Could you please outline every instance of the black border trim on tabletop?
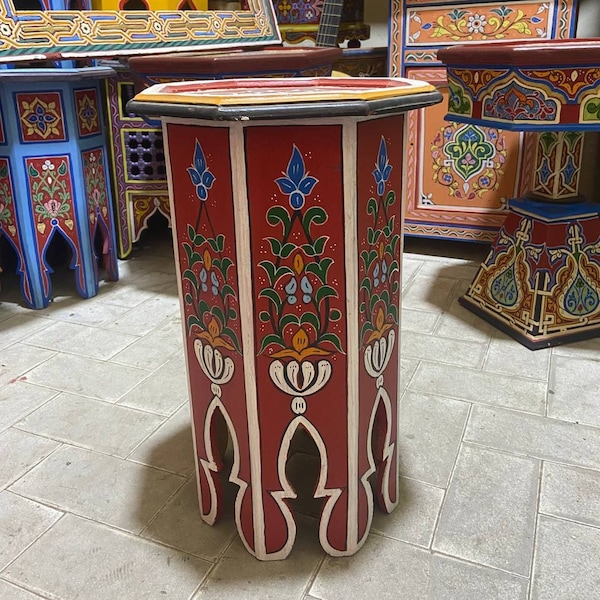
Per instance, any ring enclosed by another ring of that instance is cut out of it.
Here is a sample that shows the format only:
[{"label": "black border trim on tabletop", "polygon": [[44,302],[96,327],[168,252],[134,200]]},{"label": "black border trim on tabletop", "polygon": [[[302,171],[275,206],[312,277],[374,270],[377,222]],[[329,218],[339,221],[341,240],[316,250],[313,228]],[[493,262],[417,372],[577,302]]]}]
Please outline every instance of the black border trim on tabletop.
[{"label": "black border trim on tabletop", "polygon": [[375,100],[361,100],[319,101],[277,104],[251,105],[217,105],[143,101],[132,99],[127,104],[126,111],[140,115],[156,117],[171,117],[218,121],[281,120],[299,118],[314,118],[332,116],[365,116],[390,114],[423,108],[442,102],[444,97],[438,91],[432,91]]}]

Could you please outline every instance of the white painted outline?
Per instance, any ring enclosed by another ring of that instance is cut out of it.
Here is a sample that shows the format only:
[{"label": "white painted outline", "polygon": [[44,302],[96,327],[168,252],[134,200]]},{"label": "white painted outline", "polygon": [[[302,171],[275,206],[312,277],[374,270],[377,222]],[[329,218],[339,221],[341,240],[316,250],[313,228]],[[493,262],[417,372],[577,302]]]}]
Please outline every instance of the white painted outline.
[{"label": "white painted outline", "polygon": [[358,264],[357,205],[357,182],[356,178],[357,164],[358,124],[354,119],[343,122],[342,144],[343,166],[344,221],[346,279],[347,351],[347,395],[348,477],[348,510],[346,548],[344,552],[336,551],[335,556],[353,555],[358,549],[358,486],[359,426],[359,358],[360,348],[358,315],[359,315],[358,297],[359,281]]},{"label": "white painted outline", "polygon": [[[239,292],[239,305],[244,373],[250,467],[254,540],[254,551],[248,550],[261,561],[271,559],[266,550],[265,529],[261,460],[260,431],[258,415],[258,408],[254,334],[253,325],[245,327],[244,323],[254,324],[254,311],[251,262],[250,217],[248,203],[244,141],[244,125],[237,123],[226,123],[229,130],[231,171],[234,208],[237,268]],[[239,525],[240,516],[236,504],[236,521]]]}]

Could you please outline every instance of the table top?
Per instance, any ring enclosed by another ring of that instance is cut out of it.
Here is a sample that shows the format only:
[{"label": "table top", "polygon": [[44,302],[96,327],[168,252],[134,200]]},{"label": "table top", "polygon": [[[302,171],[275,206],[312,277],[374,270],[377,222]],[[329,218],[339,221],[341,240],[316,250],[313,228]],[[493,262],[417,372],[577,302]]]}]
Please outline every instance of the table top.
[{"label": "table top", "polygon": [[141,74],[168,74],[174,77],[180,74],[221,74],[229,72],[250,73],[258,73],[265,70],[282,69],[297,70],[334,62],[341,59],[343,52],[341,48],[294,47],[277,46],[251,50],[235,49],[230,51],[208,52],[191,52],[133,57],[129,59],[129,67],[134,71]]},{"label": "table top", "polygon": [[261,78],[186,82],[155,85],[139,93],[128,105],[128,110],[141,114],[157,116],[185,116],[213,120],[267,119],[305,117],[365,115],[400,112],[441,102],[443,96],[428,83],[399,78],[341,78],[317,77],[311,78],[267,79]]},{"label": "table top", "polygon": [[86,67],[84,68],[33,68],[29,69],[23,68],[0,70],[0,82],[7,83],[12,82],[17,83],[30,82],[67,81],[71,82],[88,80],[93,79],[102,79],[114,76],[115,72],[112,68],[106,67]]},{"label": "table top", "polygon": [[446,48],[438,52],[439,58],[447,64],[449,90],[448,120],[519,131],[600,131],[600,39],[547,40],[531,43],[516,42]]},{"label": "table top", "polygon": [[441,61],[450,66],[461,66],[471,68],[483,66],[518,67],[526,66],[530,67],[567,66],[600,66],[600,38],[562,40],[541,40],[533,42],[507,42],[456,46],[440,49],[437,56]]}]

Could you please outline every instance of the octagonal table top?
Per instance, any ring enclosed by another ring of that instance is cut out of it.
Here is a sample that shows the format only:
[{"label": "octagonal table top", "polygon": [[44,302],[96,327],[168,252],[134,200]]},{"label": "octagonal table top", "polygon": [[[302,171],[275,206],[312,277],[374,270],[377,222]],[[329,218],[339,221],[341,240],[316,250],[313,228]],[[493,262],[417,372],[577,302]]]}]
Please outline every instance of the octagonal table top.
[{"label": "octagonal table top", "polygon": [[152,116],[172,116],[219,120],[279,119],[284,118],[335,116],[362,116],[401,112],[442,102],[442,96],[428,83],[399,78],[336,78],[326,77],[300,78],[272,79],[256,78],[209,81],[181,82],[155,85],[139,93],[128,105],[129,111]]}]

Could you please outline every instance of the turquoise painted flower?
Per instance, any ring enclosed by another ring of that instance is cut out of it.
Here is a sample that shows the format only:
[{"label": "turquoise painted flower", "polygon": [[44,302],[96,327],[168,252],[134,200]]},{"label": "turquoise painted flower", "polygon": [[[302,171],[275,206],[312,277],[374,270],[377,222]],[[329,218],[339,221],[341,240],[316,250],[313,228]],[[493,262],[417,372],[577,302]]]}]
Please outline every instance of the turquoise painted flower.
[{"label": "turquoise painted flower", "polygon": [[215,177],[209,169],[208,170],[206,159],[202,148],[197,139],[194,154],[194,166],[187,169],[187,170],[192,182],[196,187],[196,194],[201,201],[205,201],[208,197],[208,191],[214,183]]}]

